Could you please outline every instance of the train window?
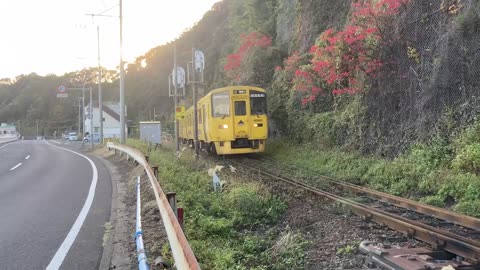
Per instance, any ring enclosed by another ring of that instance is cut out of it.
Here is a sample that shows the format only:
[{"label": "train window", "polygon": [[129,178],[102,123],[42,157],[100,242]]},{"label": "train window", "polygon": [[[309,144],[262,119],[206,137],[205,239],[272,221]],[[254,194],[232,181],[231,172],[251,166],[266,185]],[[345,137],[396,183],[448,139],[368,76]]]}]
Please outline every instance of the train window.
[{"label": "train window", "polygon": [[267,110],[267,107],[266,94],[263,92],[251,90],[250,93],[250,97],[251,115],[259,115],[266,114]]},{"label": "train window", "polygon": [[244,101],[236,101],[234,102],[235,114],[237,116],[245,116],[246,114],[246,102]]},{"label": "train window", "polygon": [[212,111],[213,117],[225,117],[230,115],[230,97],[229,92],[219,92],[221,93],[216,93],[212,95]]}]

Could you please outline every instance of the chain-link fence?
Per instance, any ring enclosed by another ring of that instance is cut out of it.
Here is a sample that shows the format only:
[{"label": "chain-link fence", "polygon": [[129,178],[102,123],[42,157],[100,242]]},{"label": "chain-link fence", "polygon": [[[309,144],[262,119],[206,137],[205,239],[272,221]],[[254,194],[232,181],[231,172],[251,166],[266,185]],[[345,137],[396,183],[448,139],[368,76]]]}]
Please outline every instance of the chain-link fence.
[{"label": "chain-link fence", "polygon": [[[367,110],[364,121],[367,125],[363,132],[362,147],[366,152],[376,151],[383,154],[394,155],[405,150],[413,142],[424,139],[432,135],[432,131],[451,121],[450,126],[458,127],[471,121],[480,111],[480,3],[476,0],[438,0],[434,1],[414,0],[409,3],[401,13],[391,30],[394,42],[386,47],[383,73],[374,84],[365,99]],[[446,120],[446,114],[452,118]]]}]

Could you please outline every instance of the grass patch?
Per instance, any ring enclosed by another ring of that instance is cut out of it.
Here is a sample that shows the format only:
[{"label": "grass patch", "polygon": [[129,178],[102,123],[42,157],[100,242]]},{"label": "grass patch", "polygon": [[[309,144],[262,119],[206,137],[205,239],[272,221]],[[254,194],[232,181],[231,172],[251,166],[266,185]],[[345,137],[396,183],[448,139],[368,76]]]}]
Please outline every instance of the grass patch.
[{"label": "grass patch", "polygon": [[267,146],[267,155],[278,161],[278,169],[302,179],[320,182],[315,176],[322,175],[357,184],[361,184],[380,191],[421,201],[428,204],[441,207],[449,207],[453,210],[480,218],[480,178],[477,174],[480,162],[480,156],[477,151],[477,145],[480,140],[479,136],[472,135],[472,131],[480,128],[469,128],[464,135],[459,137],[456,145],[435,137],[429,144],[420,144],[412,146],[409,152],[393,160],[388,160],[372,156],[368,157],[334,148],[325,149],[312,145],[298,145],[282,140],[270,140]]},{"label": "grass patch", "polygon": [[[201,169],[194,163],[187,150],[182,154],[180,159],[175,160],[174,151],[169,148],[163,147],[159,150],[148,153],[147,145],[140,140],[128,140],[127,144],[150,156],[150,163],[159,166],[159,177],[161,186],[165,192],[173,191],[177,193],[178,204],[185,209],[185,233],[188,240],[203,269],[299,269],[304,268],[304,254],[308,243],[304,240],[303,235],[289,230],[281,230],[276,227],[287,208],[287,203],[269,192],[267,188],[259,183],[253,182],[247,182],[229,177],[224,177],[220,172],[220,177],[228,182],[222,192],[213,192],[212,178],[208,176],[206,167]],[[167,247],[163,247],[162,252],[168,257]]]}]

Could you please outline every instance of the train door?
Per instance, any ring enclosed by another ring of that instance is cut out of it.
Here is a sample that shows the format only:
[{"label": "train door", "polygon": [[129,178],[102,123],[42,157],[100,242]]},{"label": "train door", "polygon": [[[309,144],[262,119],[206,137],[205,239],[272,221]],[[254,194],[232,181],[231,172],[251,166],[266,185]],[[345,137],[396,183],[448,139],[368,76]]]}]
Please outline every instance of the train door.
[{"label": "train door", "polygon": [[248,138],[249,130],[249,126],[247,112],[247,100],[241,99],[240,99],[232,101],[234,102],[234,113],[233,117],[234,127],[234,132],[235,138]]},{"label": "train door", "polygon": [[202,124],[203,122],[203,134],[205,142],[209,141],[207,137],[207,132],[208,126],[207,121],[208,121],[207,117],[208,113],[206,110],[206,108],[205,104],[202,105],[201,116],[203,119]]}]

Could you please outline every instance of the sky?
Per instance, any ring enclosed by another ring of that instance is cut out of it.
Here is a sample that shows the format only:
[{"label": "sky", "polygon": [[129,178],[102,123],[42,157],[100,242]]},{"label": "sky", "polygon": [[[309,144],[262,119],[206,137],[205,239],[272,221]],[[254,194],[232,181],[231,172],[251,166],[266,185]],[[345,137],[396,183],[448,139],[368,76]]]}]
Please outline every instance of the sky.
[{"label": "sky", "polygon": [[[100,30],[100,57],[102,65],[113,70],[120,62],[119,37],[119,0],[0,0],[0,78],[13,78],[22,74],[36,73],[43,76],[49,74],[62,75],[67,72],[79,70],[85,67],[96,66],[98,62],[97,45],[97,25]],[[204,13],[208,11],[218,0],[123,0],[123,50],[124,60],[129,62],[144,54],[150,49],[173,40],[177,37],[186,29],[192,26],[202,18]],[[84,14],[97,14],[102,13],[110,17],[92,17]]]}]

